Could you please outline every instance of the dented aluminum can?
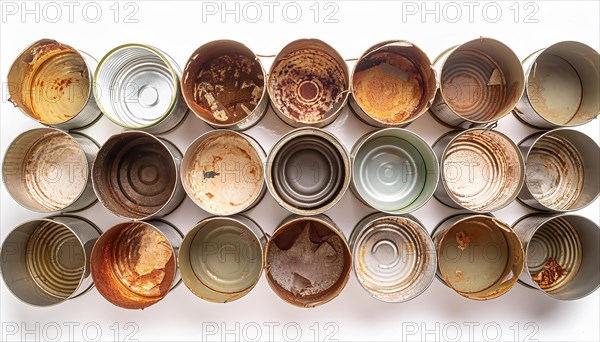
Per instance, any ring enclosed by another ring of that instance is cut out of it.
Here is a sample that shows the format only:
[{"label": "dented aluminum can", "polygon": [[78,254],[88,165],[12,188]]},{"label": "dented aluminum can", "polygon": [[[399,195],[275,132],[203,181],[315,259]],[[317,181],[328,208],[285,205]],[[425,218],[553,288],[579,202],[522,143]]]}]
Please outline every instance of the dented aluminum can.
[{"label": "dented aluminum can", "polygon": [[181,247],[179,257],[179,265],[184,284],[197,296],[210,302],[223,303],[230,302],[241,298],[250,292],[260,280],[264,264],[264,251],[266,246],[267,236],[263,231],[253,220],[241,215],[235,215],[228,217],[212,217],[202,220],[186,234]]},{"label": "dented aluminum can", "polygon": [[192,142],[185,152],[181,168],[182,182],[188,196],[202,209],[213,215],[230,215],[242,212],[250,209],[260,202],[266,190],[264,178],[264,166],[266,155],[262,148],[254,139],[244,134],[229,130],[216,130],[205,133]]},{"label": "dented aluminum can", "polygon": [[51,126],[65,130],[83,128],[92,124],[100,117],[101,113],[93,95],[93,76],[97,66],[97,61],[86,53],[52,39],[42,39],[32,44],[23,51],[12,64],[8,74],[8,83],[9,101],[20,109],[22,113],[44,125]]},{"label": "dented aluminum can", "polygon": [[432,233],[432,237],[437,249],[438,265],[437,278],[462,296],[475,300],[486,300],[496,298],[510,290],[517,281],[524,268],[524,254],[518,237],[508,224],[489,215],[480,215],[460,214],[448,218],[438,225]]},{"label": "dented aluminum can", "polygon": [[348,153],[342,144],[332,133],[316,128],[297,128],[284,135],[274,146],[268,155],[265,176],[268,188],[271,194],[280,205],[294,214],[303,215],[313,215],[322,213],[334,206],[343,196],[349,186],[351,177],[351,162]]},{"label": "dented aluminum can", "polygon": [[349,91],[349,71],[346,63],[339,53],[325,42],[315,39],[299,39],[285,46],[274,59],[269,74],[267,88],[273,109],[280,119],[293,127],[311,126],[321,128],[333,122],[339,115],[347,100]]},{"label": "dented aluminum can", "polygon": [[175,145],[166,140],[141,131],[127,131],[111,136],[102,146],[94,162],[92,170],[92,178],[94,190],[101,204],[116,216],[127,219],[140,220],[162,217],[170,213],[178,207],[185,197],[185,193],[179,177],[179,169],[182,159],[182,155]]},{"label": "dented aluminum can", "polygon": [[203,45],[193,52],[184,69],[181,84],[183,96],[188,106],[200,119],[215,128],[226,128],[238,131],[247,129],[259,122],[268,109],[269,97],[265,86],[266,78],[266,73],[259,58],[246,46],[238,42],[230,40],[216,40]]},{"label": "dented aluminum can", "polygon": [[154,134],[164,133],[173,129],[185,119],[188,109],[180,89],[180,78],[181,72],[175,61],[169,56],[155,47],[139,44],[127,44],[116,47],[105,55],[100,62],[95,74],[94,96],[104,115],[119,126],[129,129],[141,130]]},{"label": "dented aluminum can", "polygon": [[434,194],[437,199],[448,206],[483,213],[499,210],[511,203],[518,196],[524,181],[524,165],[522,156],[518,148],[506,135],[488,128],[476,128],[463,131],[451,131],[439,138],[433,145],[433,149],[440,163],[440,180]]},{"label": "dented aluminum can", "polygon": [[351,78],[351,96],[349,102],[352,109],[361,120],[370,125],[377,127],[403,127],[415,120],[428,110],[432,103],[437,91],[437,82],[436,73],[427,55],[419,48],[410,42],[401,40],[390,40],[372,46],[358,59],[353,70]]},{"label": "dented aluminum can", "polygon": [[352,265],[352,260],[350,248],[341,230],[326,215],[319,215],[307,217],[292,215],[284,220],[269,239],[266,248],[266,262],[265,269],[267,281],[272,290],[283,300],[295,306],[306,308],[319,306],[328,302],[338,296],[347,283]]},{"label": "dented aluminum can", "polygon": [[99,149],[99,145],[92,139],[84,134],[73,132],[69,133],[53,128],[37,128],[22,133],[10,144],[4,156],[2,174],[4,183],[8,192],[14,200],[22,206],[30,210],[42,213],[78,211],[88,207],[96,201],[91,179],[91,167],[94,159]]},{"label": "dented aluminum can", "polygon": [[443,52],[434,62],[435,67],[439,76],[439,90],[430,109],[434,116],[444,124],[462,129],[483,126],[499,120],[511,112],[523,94],[525,83],[525,78],[520,61],[513,51],[506,45],[496,40],[488,38],[479,38],[451,48]]},{"label": "dented aluminum can", "polygon": [[536,133],[524,139],[519,145],[525,161],[525,181],[518,198],[523,203],[535,209],[541,210],[563,212],[578,210],[583,208],[594,202],[600,193],[600,180],[597,176],[600,172],[600,149],[594,140],[585,134],[571,129],[556,129],[551,131]]},{"label": "dented aluminum can", "polygon": [[102,234],[93,247],[91,258],[91,272],[95,285],[99,292],[106,300],[119,307],[127,309],[144,309],[160,301],[173,289],[180,283],[181,279],[177,266],[177,256],[183,236],[175,227],[166,221],[158,220],[145,221],[133,221],[117,224]]},{"label": "dented aluminum can", "polygon": [[529,124],[542,129],[550,129],[560,127],[570,127],[582,125],[589,122],[598,117],[600,110],[600,99],[598,95],[600,91],[600,54],[592,48],[582,43],[571,41],[563,41],[534,53],[523,61],[526,77],[526,84],[525,91],[521,99],[516,105],[514,112],[519,119]]},{"label": "dented aluminum can", "polygon": [[555,299],[564,300],[572,300],[579,299],[591,294],[600,287],[600,274],[598,270],[600,266],[600,227],[588,218],[571,214],[550,215],[546,214],[531,214],[523,217],[514,224],[513,228],[521,240],[525,254],[525,269],[518,281],[527,287],[539,290]]},{"label": "dented aluminum can", "polygon": [[69,215],[60,215],[31,220],[20,224],[9,233],[3,241],[0,253],[0,272],[8,290],[23,302],[34,306],[45,307],[56,305],[84,294],[93,287],[89,264],[92,247],[101,232],[95,225],[83,218]]},{"label": "dented aluminum can", "polygon": [[374,213],[366,217],[357,224],[350,237],[350,246],[352,251],[354,272],[362,287],[374,298],[384,302],[404,302],[415,298],[424,292],[430,285],[435,277],[437,261],[435,245],[427,231],[417,219],[410,215],[398,216],[381,213]]}]

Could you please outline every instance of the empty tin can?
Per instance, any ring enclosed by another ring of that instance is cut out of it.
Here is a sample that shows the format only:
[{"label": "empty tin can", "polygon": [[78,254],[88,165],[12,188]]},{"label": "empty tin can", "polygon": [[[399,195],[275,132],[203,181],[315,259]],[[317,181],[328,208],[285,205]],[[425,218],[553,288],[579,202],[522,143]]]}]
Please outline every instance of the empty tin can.
[{"label": "empty tin can", "polygon": [[217,130],[207,132],[196,139],[188,148],[184,155],[181,172],[183,185],[189,197],[202,209],[214,215],[231,215],[250,209],[260,201],[265,192],[264,171],[265,153],[257,142],[252,138],[244,134],[228,130]]},{"label": "empty tin can", "polygon": [[101,231],[90,222],[80,217],[67,215],[55,216],[27,221],[14,228],[6,237],[3,242],[1,251],[0,272],[9,291],[22,301],[28,304],[36,306],[52,306],[82,295],[92,288],[93,284],[89,266],[90,256],[94,243],[100,235]]},{"label": "empty tin can", "polygon": [[528,287],[540,290],[553,298],[561,300],[573,300],[582,298],[594,292],[600,285],[600,274],[598,270],[600,266],[600,227],[592,221],[582,216],[567,214],[553,215],[534,214],[524,216],[513,225],[515,231],[521,239],[526,258],[524,271],[519,278],[519,282]]},{"label": "empty tin can", "polygon": [[300,128],[292,131],[283,136],[274,146],[270,152],[267,159],[266,174],[267,186],[271,194],[280,205],[293,213],[301,215],[313,215],[322,213],[335,205],[342,197],[349,186],[351,174],[351,162],[348,154],[341,142],[332,133],[316,128]]},{"label": "empty tin can", "polygon": [[99,63],[95,76],[94,95],[102,111],[111,121],[124,128],[142,130],[156,135],[173,129],[185,119],[188,109],[180,90],[180,78],[181,72],[175,61],[161,50],[151,46],[139,44],[127,44],[116,47],[105,55]]},{"label": "empty tin can", "polygon": [[518,195],[524,180],[524,170],[523,159],[517,146],[505,134],[486,128],[477,128],[464,131],[451,131],[441,137],[433,144],[433,148],[440,162],[440,180],[435,191],[435,197],[443,203],[451,207],[460,208],[482,213],[499,210],[512,202]]},{"label": "empty tin can", "polygon": [[464,297],[475,300],[484,300],[496,298],[507,292],[517,281],[524,267],[524,254],[518,237],[508,224],[489,215],[478,215],[460,214],[448,218],[437,226],[433,232],[432,237],[437,249],[438,264],[437,277],[445,284]]},{"label": "empty tin can", "polygon": [[210,302],[225,303],[239,299],[249,293],[259,281],[264,263],[264,253],[267,237],[260,227],[252,220],[244,216],[236,215],[229,217],[212,217],[202,220],[187,233],[183,241],[179,256],[179,265],[184,283],[195,295]]},{"label": "empty tin can", "polygon": [[522,67],[518,58],[510,48],[497,40],[482,37],[448,49],[433,62],[440,78],[440,88],[430,109],[434,116],[444,124],[455,127],[466,128],[481,126],[498,120],[510,113],[522,96],[525,85],[525,79]]},{"label": "empty tin can", "polygon": [[593,139],[581,132],[570,129],[556,129],[551,131],[536,133],[524,139],[519,145],[525,161],[525,181],[518,198],[523,203],[535,209],[557,211],[561,212],[578,210],[592,203],[598,196],[600,192],[600,181],[597,176],[600,172],[600,149]]},{"label": "empty tin can", "polygon": [[521,99],[517,104],[514,112],[517,117],[529,124],[544,129],[582,125],[596,118],[600,112],[600,100],[598,96],[600,92],[600,54],[592,48],[582,43],[571,41],[564,41],[538,51],[526,58],[523,63],[527,80],[525,91]]},{"label": "empty tin can", "polygon": [[395,216],[382,213],[374,213],[361,220],[354,229],[350,237],[350,245],[352,252],[354,271],[360,284],[372,297],[385,302],[405,302],[418,296],[428,288],[435,277],[437,260],[435,246],[428,232],[418,220],[411,216]]},{"label": "empty tin can", "polygon": [[331,123],[336,119],[347,100],[349,89],[349,73],[347,65],[337,51],[324,42],[316,39],[301,39],[287,44],[275,58],[270,69],[267,88],[274,111],[284,122],[294,127],[308,126],[323,127]]},{"label": "empty tin can", "polygon": [[101,148],[94,162],[92,170],[92,178],[95,193],[104,207],[117,216],[128,219],[140,220],[165,216],[177,208],[186,196],[179,177],[179,169],[182,159],[182,155],[175,145],[166,140],[141,131],[128,131],[111,136]]},{"label": "empty tin can", "polygon": [[92,186],[91,175],[91,166],[100,146],[89,137],[83,134],[73,132],[69,134],[54,128],[37,128],[22,133],[8,146],[3,162],[3,181],[9,193],[19,204],[27,209],[43,213],[62,211],[75,211],[83,209],[94,203],[96,199]]},{"label": "empty tin can", "polygon": [[147,222],[137,221],[121,223],[114,226],[102,234],[93,247],[91,258],[91,272],[96,287],[101,295],[114,305],[128,309],[144,309],[156,303],[165,297],[167,293],[177,286],[181,279],[177,267],[177,255],[183,236],[177,229],[166,221],[158,220],[152,220]]},{"label": "empty tin can", "polygon": [[411,212],[421,207],[432,197],[438,183],[439,174],[438,161],[431,147],[416,134],[402,128],[389,128],[371,132],[366,134],[357,141],[351,150],[352,166],[352,190],[364,203],[378,210],[393,214],[403,214]]},{"label": "empty tin can", "polygon": [[343,234],[328,217],[321,215],[302,217],[292,215],[283,221],[268,240],[266,248],[266,277],[269,285],[280,298],[293,305],[300,307],[313,307],[327,303],[339,295],[348,281],[352,263],[350,249]]},{"label": "empty tin can", "polygon": [[23,51],[12,64],[8,74],[8,83],[9,101],[19,108],[25,115],[43,124],[67,130],[81,128],[94,123],[101,113],[92,94],[93,75],[97,65],[97,61],[85,52],[79,51],[67,45],[51,39],[42,39],[32,44]]},{"label": "empty tin can", "polygon": [[268,96],[265,85],[266,73],[259,58],[246,46],[238,42],[230,40],[216,40],[203,45],[193,52],[184,69],[181,84],[183,96],[190,109],[201,119],[215,128],[228,128],[234,130],[245,130],[257,123],[261,119],[268,109]]},{"label": "empty tin can", "polygon": [[407,41],[392,40],[380,43],[371,47],[360,57],[355,65],[351,79],[351,89],[350,106],[360,119],[370,125],[377,127],[404,126],[415,120],[429,108],[433,101],[437,88],[436,74],[427,55],[418,47]]}]

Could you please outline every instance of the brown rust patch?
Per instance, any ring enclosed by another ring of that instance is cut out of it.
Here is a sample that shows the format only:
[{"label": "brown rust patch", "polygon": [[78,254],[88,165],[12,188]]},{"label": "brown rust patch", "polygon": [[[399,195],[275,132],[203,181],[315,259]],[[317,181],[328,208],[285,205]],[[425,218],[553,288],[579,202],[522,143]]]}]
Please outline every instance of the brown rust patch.
[{"label": "brown rust patch", "polygon": [[566,272],[562,266],[553,258],[549,258],[546,262],[542,270],[536,275],[531,278],[537,282],[541,289],[545,289],[550,288],[560,280]]},{"label": "brown rust patch", "polygon": [[471,240],[469,236],[463,231],[458,231],[460,232],[456,233],[456,239],[458,246],[459,249],[464,250],[469,246]]}]

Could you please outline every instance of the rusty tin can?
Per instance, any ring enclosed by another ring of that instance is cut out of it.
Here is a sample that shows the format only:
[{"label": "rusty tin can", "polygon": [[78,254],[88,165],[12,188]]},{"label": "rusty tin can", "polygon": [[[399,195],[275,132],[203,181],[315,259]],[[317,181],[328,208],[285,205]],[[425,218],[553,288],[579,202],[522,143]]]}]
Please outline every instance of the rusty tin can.
[{"label": "rusty tin can", "polygon": [[55,128],[37,128],[22,133],[10,144],[4,156],[2,173],[5,186],[12,198],[22,206],[30,210],[42,213],[61,212],[71,212],[83,209],[93,204],[96,200],[91,181],[91,166],[100,146],[92,139],[84,134],[73,132],[68,134]]},{"label": "rusty tin can", "polygon": [[433,145],[433,149],[440,163],[440,180],[434,194],[439,201],[453,208],[460,208],[481,213],[499,210],[511,203],[517,196],[522,187],[524,180],[524,165],[522,156],[517,146],[506,135],[488,128],[476,128],[463,131],[451,131],[439,138]]},{"label": "rusty tin can", "polygon": [[259,281],[264,265],[264,251],[268,237],[254,221],[242,215],[235,215],[228,217],[210,217],[199,222],[186,235],[182,244],[179,256],[179,264],[184,284],[197,296],[210,302],[223,303],[230,302],[241,298],[250,292]]},{"label": "rusty tin can", "polygon": [[175,227],[166,221],[158,220],[149,221],[133,221],[117,224],[103,233],[94,245],[91,256],[91,272],[95,285],[99,292],[106,300],[119,307],[127,309],[144,309],[160,301],[173,289],[180,283],[181,279],[177,266],[177,256],[183,236]]},{"label": "rusty tin can", "polygon": [[297,128],[284,135],[274,146],[268,155],[265,176],[268,189],[277,202],[284,208],[295,214],[302,215],[313,215],[322,213],[334,206],[342,197],[349,187],[351,176],[351,161],[348,153],[342,144],[332,133],[316,128]]},{"label": "rusty tin can", "polygon": [[51,126],[65,130],[81,128],[91,125],[100,117],[101,113],[93,95],[93,76],[98,62],[86,53],[52,39],[42,39],[27,47],[14,61],[8,73],[8,83],[9,101],[19,108],[22,113],[44,125]]},{"label": "rusty tin can", "polygon": [[36,306],[45,307],[60,304],[67,300],[81,296],[91,289],[93,285],[89,264],[92,247],[101,232],[94,224],[80,217],[68,215],[59,215],[27,221],[19,225],[10,232],[3,241],[0,253],[0,272],[8,290],[25,303]]},{"label": "rusty tin can", "polygon": [[524,139],[519,145],[525,161],[525,181],[518,198],[523,203],[535,209],[562,212],[572,211],[581,209],[592,203],[600,195],[600,180],[597,176],[600,172],[600,149],[593,139],[581,132],[570,129],[556,129],[551,131],[536,133]]},{"label": "rusty tin can", "polygon": [[228,40],[216,40],[203,45],[193,52],[184,69],[181,81],[181,87],[184,99],[191,110],[203,121],[215,128],[226,128],[238,131],[245,130],[259,122],[268,109],[269,97],[265,86],[266,78],[266,73],[260,60],[248,47],[236,41]]},{"label": "rusty tin can", "polygon": [[361,220],[354,229],[350,237],[350,247],[352,251],[354,271],[362,287],[374,298],[384,302],[404,302],[412,299],[423,293],[430,285],[435,277],[437,261],[435,245],[427,231],[417,219],[410,215],[398,216],[381,213],[374,213]]},{"label": "rusty tin can", "polygon": [[520,61],[513,51],[506,45],[496,40],[482,37],[450,48],[443,52],[434,62],[435,67],[439,76],[439,90],[430,109],[436,119],[447,125],[460,128],[469,128],[483,126],[489,123],[497,121],[511,112],[523,94],[525,83],[525,78]]},{"label": "rusty tin can", "polygon": [[589,122],[596,118],[600,112],[600,57],[599,53],[592,48],[582,43],[571,41],[563,41],[534,53],[523,61],[526,77],[526,84],[525,91],[521,99],[516,105],[514,112],[516,117],[529,124],[542,129],[578,126]]},{"label": "rusty tin can", "polygon": [[436,73],[427,55],[415,45],[407,41],[399,40],[390,40],[372,46],[358,59],[353,70],[351,78],[351,95],[349,102],[351,108],[361,120],[370,125],[377,127],[406,126],[427,111],[433,102],[438,87]]},{"label": "rusty tin can", "polygon": [[346,62],[336,50],[324,42],[317,39],[301,39],[292,42],[285,46],[274,59],[269,73],[267,88],[274,112],[286,123],[293,127],[309,126],[322,128],[335,120],[346,103],[349,91],[349,72]]},{"label": "rusty tin can", "polygon": [[231,215],[248,210],[260,202],[266,190],[264,178],[264,166],[266,155],[259,143],[245,134],[229,130],[217,130],[207,132],[196,139],[186,150],[181,167],[182,183],[189,197],[202,209],[213,215]]},{"label": "rusty tin can", "polygon": [[182,159],[182,155],[175,145],[166,140],[141,131],[127,131],[111,136],[102,146],[94,162],[92,170],[92,178],[94,190],[98,198],[104,207],[117,216],[128,219],[139,220],[162,217],[176,209],[186,196],[179,177],[179,169]]},{"label": "rusty tin can", "polygon": [[180,78],[181,72],[175,61],[164,52],[152,46],[140,44],[127,44],[116,47],[105,55],[100,62],[95,74],[94,95],[104,115],[119,126],[129,129],[141,130],[154,134],[164,133],[173,129],[185,119],[188,109],[180,89]]},{"label": "rusty tin can", "polygon": [[319,215],[307,217],[292,215],[284,220],[269,239],[266,248],[266,264],[265,269],[267,281],[272,290],[283,300],[293,305],[306,308],[319,306],[328,302],[338,296],[345,286],[349,278],[352,262],[351,251],[342,231],[326,215]]},{"label": "rusty tin can", "polygon": [[600,274],[598,270],[600,266],[600,227],[588,218],[571,214],[559,214],[555,215],[541,214],[531,214],[523,217],[514,224],[513,228],[521,240],[525,254],[525,269],[518,281],[527,287],[539,290],[555,299],[564,300],[572,300],[579,299],[591,294],[600,287]]},{"label": "rusty tin can", "polygon": [[517,235],[508,224],[489,215],[459,214],[448,218],[438,225],[432,233],[432,237],[437,249],[438,267],[436,275],[440,281],[464,297],[475,300],[486,300],[496,298],[510,290],[517,281],[524,268],[524,253]]}]

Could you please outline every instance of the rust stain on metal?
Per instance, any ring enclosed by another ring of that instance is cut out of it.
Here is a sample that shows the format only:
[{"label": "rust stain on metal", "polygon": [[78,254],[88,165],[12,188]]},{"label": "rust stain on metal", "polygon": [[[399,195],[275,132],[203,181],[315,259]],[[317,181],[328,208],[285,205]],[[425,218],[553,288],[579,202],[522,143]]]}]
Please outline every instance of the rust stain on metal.
[{"label": "rust stain on metal", "polygon": [[458,246],[459,249],[464,251],[469,245],[471,241],[471,238],[463,231],[458,231],[460,232],[456,233],[456,239]]},{"label": "rust stain on metal", "polygon": [[541,271],[536,275],[531,278],[537,282],[541,289],[545,289],[550,288],[560,280],[566,273],[564,268],[553,258],[549,258],[546,262]]}]

